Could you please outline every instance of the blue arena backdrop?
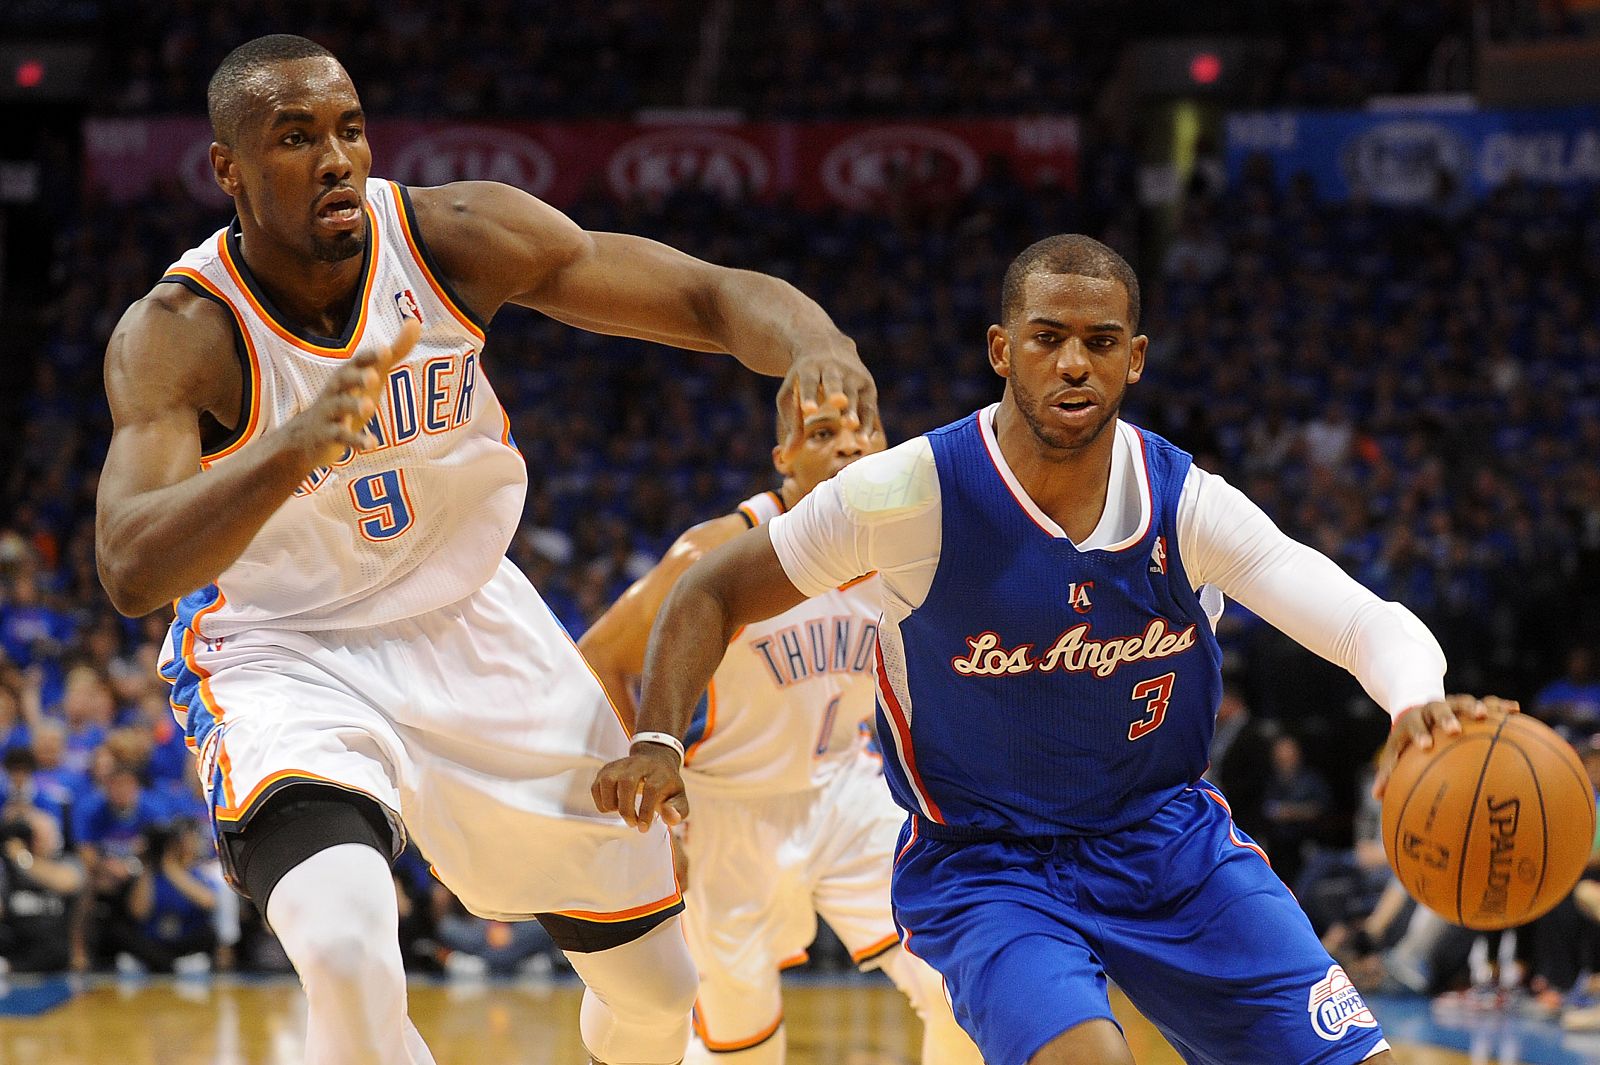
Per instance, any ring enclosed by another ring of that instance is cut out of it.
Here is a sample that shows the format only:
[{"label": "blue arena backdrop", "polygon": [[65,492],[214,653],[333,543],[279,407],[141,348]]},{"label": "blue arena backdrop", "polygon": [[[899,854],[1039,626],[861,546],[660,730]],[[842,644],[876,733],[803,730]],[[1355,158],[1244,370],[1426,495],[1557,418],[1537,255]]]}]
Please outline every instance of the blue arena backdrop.
[{"label": "blue arena backdrop", "polygon": [[1517,176],[1530,185],[1552,185],[1569,189],[1586,189],[1600,183],[1600,106],[1510,110],[1274,111],[1233,114],[1226,121],[1226,161],[1230,181],[1239,181],[1254,155],[1271,160],[1278,183],[1287,184],[1298,172],[1308,175],[1322,199],[1341,202],[1362,191],[1375,203],[1392,206],[1425,205],[1436,198],[1440,171],[1450,174],[1459,193],[1478,199]]}]

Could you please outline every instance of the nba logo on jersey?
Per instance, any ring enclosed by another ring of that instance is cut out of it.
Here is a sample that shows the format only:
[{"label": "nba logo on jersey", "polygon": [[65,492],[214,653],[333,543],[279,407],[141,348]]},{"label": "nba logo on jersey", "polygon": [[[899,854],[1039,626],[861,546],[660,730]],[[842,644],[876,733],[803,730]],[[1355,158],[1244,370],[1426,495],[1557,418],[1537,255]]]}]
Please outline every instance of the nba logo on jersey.
[{"label": "nba logo on jersey", "polygon": [[1149,572],[1163,575],[1167,574],[1167,554],[1165,537],[1158,535],[1153,544],[1149,568]]},{"label": "nba logo on jersey", "polygon": [[1330,967],[1325,978],[1312,987],[1307,1007],[1314,1029],[1323,1040],[1337,1041],[1351,1028],[1378,1028],[1378,1023],[1361,995],[1339,965]]},{"label": "nba logo on jersey", "polygon": [[408,288],[394,294],[394,299],[402,318],[411,318],[417,321],[419,325],[423,323],[422,313],[412,291]]},{"label": "nba logo on jersey", "polygon": [[1072,582],[1069,586],[1068,602],[1077,614],[1087,614],[1092,608],[1090,593],[1094,586],[1094,581]]}]

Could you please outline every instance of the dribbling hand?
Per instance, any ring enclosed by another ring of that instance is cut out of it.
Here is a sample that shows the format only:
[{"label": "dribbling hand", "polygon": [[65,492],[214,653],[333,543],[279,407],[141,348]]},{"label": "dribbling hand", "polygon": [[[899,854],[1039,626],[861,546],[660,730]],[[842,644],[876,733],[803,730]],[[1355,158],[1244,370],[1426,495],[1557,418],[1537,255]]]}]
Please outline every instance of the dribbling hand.
[{"label": "dribbling hand", "polygon": [[399,335],[390,345],[358,352],[335,372],[311,406],[294,417],[285,427],[294,448],[305,457],[307,471],[336,462],[348,448],[358,453],[376,445],[366,427],[376,411],[391,370],[409,354],[420,336],[420,324],[414,319],[406,318]]},{"label": "dribbling hand", "polygon": [[646,833],[657,814],[667,826],[679,824],[688,816],[689,808],[680,773],[679,756],[671,747],[642,741],[628,756],[611,762],[601,768],[590,789],[597,809],[603,813],[615,812],[631,827]]},{"label": "dribbling hand", "polygon": [[1444,700],[1427,703],[1405,710],[1395,721],[1381,757],[1372,791],[1375,798],[1382,799],[1391,775],[1400,756],[1408,746],[1415,744],[1419,749],[1428,750],[1435,745],[1435,735],[1442,739],[1461,735],[1461,718],[1485,720],[1492,715],[1501,715],[1520,712],[1520,705],[1515,701],[1492,696],[1478,698],[1468,695],[1448,695]]}]

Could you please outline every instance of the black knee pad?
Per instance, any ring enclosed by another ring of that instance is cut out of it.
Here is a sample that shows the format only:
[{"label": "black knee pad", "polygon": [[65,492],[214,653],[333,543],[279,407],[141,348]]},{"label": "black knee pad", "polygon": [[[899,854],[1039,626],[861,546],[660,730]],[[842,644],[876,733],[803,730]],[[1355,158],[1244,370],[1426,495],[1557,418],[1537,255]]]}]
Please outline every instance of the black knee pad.
[{"label": "black knee pad", "polygon": [[223,832],[220,843],[231,884],[254,903],[265,919],[268,900],[278,881],[291,869],[322,850],[349,842],[371,846],[388,860],[393,858],[395,837],[385,811],[374,799],[338,788],[309,784],[296,784],[269,798],[240,832]]}]

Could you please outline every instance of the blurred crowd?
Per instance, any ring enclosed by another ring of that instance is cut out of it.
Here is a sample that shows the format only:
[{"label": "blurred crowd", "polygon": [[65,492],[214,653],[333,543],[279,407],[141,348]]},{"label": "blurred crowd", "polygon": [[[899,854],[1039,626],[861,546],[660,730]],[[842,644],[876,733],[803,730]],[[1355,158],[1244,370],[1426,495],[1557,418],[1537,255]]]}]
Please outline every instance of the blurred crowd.
[{"label": "blurred crowd", "polygon": [[[1206,5],[1150,0],[1134,8],[1108,0],[975,0],[960,4],[928,4],[912,0],[782,0],[774,5],[725,4],[710,0],[604,0],[573,19],[553,0],[486,0],[467,9],[423,0],[251,0],[223,5],[194,0],[76,0],[57,11],[57,19],[75,13],[108,43],[96,93],[101,109],[133,113],[197,111],[204,103],[205,80],[232,44],[289,26],[331,48],[351,71],[372,114],[489,115],[523,118],[625,116],[642,107],[729,106],[757,117],[846,117],[880,114],[1022,114],[1085,109],[1117,74],[1123,44],[1160,26],[1162,36],[1272,33],[1287,45],[1271,71],[1251,73],[1261,100],[1290,105],[1355,106],[1372,94],[1426,89],[1430,61],[1442,41],[1466,35],[1469,5],[1455,0],[1307,0]],[[1509,3],[1507,19],[1522,25],[1521,3]]]}]

